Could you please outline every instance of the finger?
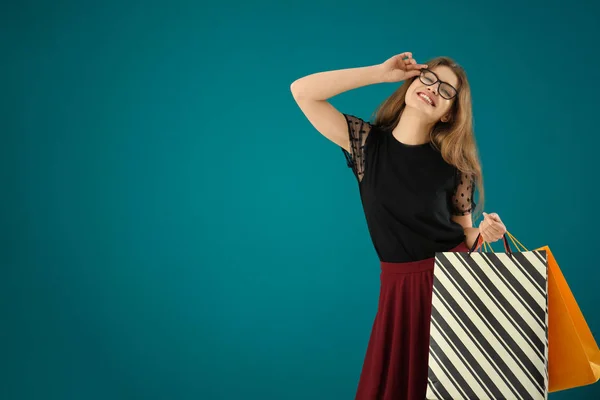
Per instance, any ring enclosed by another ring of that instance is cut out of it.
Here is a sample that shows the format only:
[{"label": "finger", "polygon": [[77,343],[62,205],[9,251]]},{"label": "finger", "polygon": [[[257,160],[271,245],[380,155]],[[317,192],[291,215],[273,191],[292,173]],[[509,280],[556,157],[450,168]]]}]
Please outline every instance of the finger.
[{"label": "finger", "polygon": [[416,70],[408,70],[406,73],[406,77],[407,79],[410,78],[420,75],[420,71]]},{"label": "finger", "polygon": [[499,223],[501,220],[498,214],[496,213],[492,213],[487,215],[494,220],[498,221]]},{"label": "finger", "polygon": [[483,230],[489,238],[490,237],[494,237],[501,233],[499,230],[495,229],[492,225],[488,224],[486,224],[483,228]]},{"label": "finger", "polygon": [[489,225],[489,229],[488,231],[491,235],[496,236],[502,236],[503,232],[500,226],[494,224],[490,224],[492,225]]},{"label": "finger", "polygon": [[486,230],[486,228],[487,224],[486,224],[484,220],[483,222],[480,223],[478,228],[481,234],[482,233]]},{"label": "finger", "polygon": [[494,234],[498,234],[502,232],[495,223],[489,223],[484,226],[484,228],[487,234],[493,236]]},{"label": "finger", "polygon": [[490,242],[489,239],[488,235],[484,232],[480,232],[482,237],[484,241],[484,242],[488,242],[488,243]]},{"label": "finger", "polygon": [[407,69],[414,70],[421,70],[419,69],[427,68],[427,65],[425,64],[408,64],[407,67]]},{"label": "finger", "polygon": [[489,238],[490,236],[489,229],[487,228],[482,228],[481,231],[482,235],[487,242]]},{"label": "finger", "polygon": [[399,59],[404,59],[405,57],[412,58],[412,52],[404,52],[402,53],[397,55],[396,57],[401,58]]},{"label": "finger", "polygon": [[503,222],[499,220],[492,220],[491,222],[491,226],[494,227],[500,231],[502,231],[506,229],[506,228]]},{"label": "finger", "polygon": [[488,243],[492,243],[498,240],[498,235],[495,234],[488,231],[485,231],[484,235],[485,239]]},{"label": "finger", "polygon": [[495,226],[495,224],[502,224],[502,221],[496,216],[493,215],[495,214],[485,214],[484,217],[484,221],[488,222],[491,226]]}]

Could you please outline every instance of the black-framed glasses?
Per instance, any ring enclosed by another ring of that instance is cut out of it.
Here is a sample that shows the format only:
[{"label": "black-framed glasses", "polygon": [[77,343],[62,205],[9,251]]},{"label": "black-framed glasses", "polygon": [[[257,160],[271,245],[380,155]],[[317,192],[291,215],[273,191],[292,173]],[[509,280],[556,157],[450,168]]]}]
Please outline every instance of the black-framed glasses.
[{"label": "black-framed glasses", "polygon": [[432,71],[425,68],[420,70],[420,74],[419,78],[422,83],[429,86],[433,85],[439,81],[440,83],[439,87],[438,92],[440,96],[448,100],[453,98],[458,94],[458,90],[448,83],[443,81],[439,80],[438,76]]}]

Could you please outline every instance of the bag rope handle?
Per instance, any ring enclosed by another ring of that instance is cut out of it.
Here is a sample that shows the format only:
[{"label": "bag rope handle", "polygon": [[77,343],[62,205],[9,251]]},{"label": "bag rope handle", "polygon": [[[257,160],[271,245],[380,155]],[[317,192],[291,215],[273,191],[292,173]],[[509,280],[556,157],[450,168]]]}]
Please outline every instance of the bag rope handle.
[{"label": "bag rope handle", "polygon": [[[518,252],[521,251],[527,251],[529,250],[508,231],[503,235],[504,245],[507,254],[512,255],[512,251],[510,249],[507,238],[513,243]],[[483,249],[483,251],[495,253],[495,252],[490,243],[486,242],[483,238],[479,232],[475,242],[469,251],[469,256],[472,252]]]}]

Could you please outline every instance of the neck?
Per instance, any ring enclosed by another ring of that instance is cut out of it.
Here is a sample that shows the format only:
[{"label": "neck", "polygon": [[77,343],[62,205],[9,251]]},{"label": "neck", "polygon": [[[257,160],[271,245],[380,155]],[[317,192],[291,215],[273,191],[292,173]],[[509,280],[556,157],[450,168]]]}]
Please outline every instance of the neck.
[{"label": "neck", "polygon": [[401,142],[406,144],[413,145],[423,144],[430,141],[430,132],[434,124],[431,123],[425,120],[421,112],[410,107],[405,107],[398,123],[392,132],[395,138]]}]

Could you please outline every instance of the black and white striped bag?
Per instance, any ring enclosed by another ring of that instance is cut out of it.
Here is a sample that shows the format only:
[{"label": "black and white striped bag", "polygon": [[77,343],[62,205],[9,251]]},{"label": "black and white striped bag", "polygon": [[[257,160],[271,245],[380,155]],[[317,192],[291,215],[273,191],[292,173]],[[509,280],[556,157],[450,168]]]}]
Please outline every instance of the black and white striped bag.
[{"label": "black and white striped bag", "polygon": [[478,240],[468,252],[437,252],[435,258],[431,321],[430,325],[429,366],[426,400],[534,399],[548,399],[548,264],[545,250],[512,252],[505,233],[504,238],[505,253],[474,251]]}]

